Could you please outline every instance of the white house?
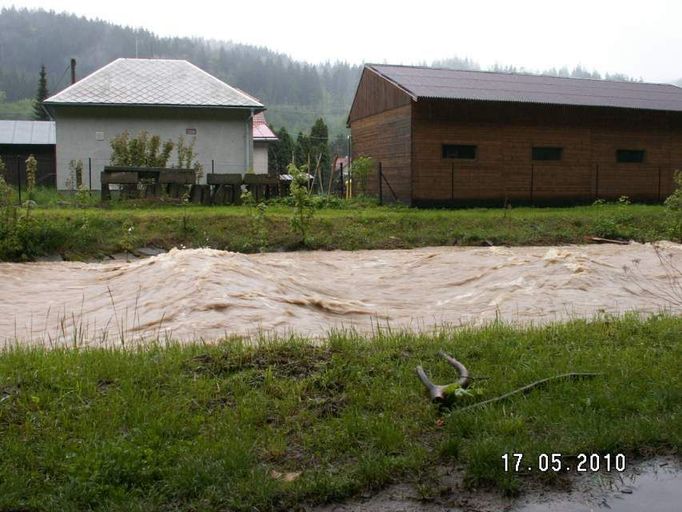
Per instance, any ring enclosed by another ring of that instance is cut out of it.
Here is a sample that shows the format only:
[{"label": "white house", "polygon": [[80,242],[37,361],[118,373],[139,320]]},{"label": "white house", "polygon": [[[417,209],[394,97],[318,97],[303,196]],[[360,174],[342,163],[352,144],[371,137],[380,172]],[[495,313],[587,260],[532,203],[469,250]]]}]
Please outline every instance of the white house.
[{"label": "white house", "polygon": [[268,147],[270,143],[279,140],[269,127],[263,113],[257,113],[253,119],[253,142],[254,146],[253,155],[253,168],[255,173],[268,173]]},{"label": "white house", "polygon": [[124,131],[133,136],[142,131],[175,141],[182,135],[188,143],[195,140],[194,150],[205,172],[245,172],[256,167],[253,142],[254,116],[266,109],[260,101],[244,92],[231,86],[184,60],[146,59],[117,59],[43,102],[56,122],[56,149],[57,187],[63,189],[69,174],[69,163],[73,160],[82,160],[86,176],[91,165],[92,189],[100,189],[100,171],[110,163],[112,139]]}]

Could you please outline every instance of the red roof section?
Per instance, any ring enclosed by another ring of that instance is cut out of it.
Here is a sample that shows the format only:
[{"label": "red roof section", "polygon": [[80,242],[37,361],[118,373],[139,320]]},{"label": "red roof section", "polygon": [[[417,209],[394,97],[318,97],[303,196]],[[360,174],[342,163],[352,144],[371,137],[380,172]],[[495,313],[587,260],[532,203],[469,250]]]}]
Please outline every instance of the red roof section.
[{"label": "red roof section", "polygon": [[259,113],[253,116],[253,141],[274,141],[279,139],[277,137],[269,127],[263,113]]}]

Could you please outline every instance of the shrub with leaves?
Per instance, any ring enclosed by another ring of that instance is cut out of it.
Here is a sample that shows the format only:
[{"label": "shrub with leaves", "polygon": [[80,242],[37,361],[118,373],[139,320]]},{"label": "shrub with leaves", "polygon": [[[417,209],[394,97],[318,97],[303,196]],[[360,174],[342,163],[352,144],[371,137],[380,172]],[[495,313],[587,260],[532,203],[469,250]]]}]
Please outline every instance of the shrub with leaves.
[{"label": "shrub with leaves", "polygon": [[351,175],[352,187],[354,188],[353,195],[363,195],[367,194],[367,185],[369,174],[374,170],[375,166],[374,160],[371,157],[361,156],[352,161],[351,170]]},{"label": "shrub with leaves", "polygon": [[682,171],[676,170],[674,174],[675,191],[665,200],[664,205],[670,213],[671,220],[670,235],[673,238],[677,238],[682,237]]},{"label": "shrub with leaves", "polygon": [[287,168],[288,172],[292,177],[290,188],[290,194],[293,200],[294,212],[291,222],[292,229],[300,236],[300,242],[305,246],[309,228],[314,212],[314,205],[309,190],[309,178],[307,166],[304,165],[299,168],[294,163],[290,163]]},{"label": "shrub with leaves", "polygon": [[36,179],[38,167],[37,160],[32,154],[25,160],[26,168],[27,192],[29,201],[34,199],[34,193],[36,185]]},{"label": "shrub with leaves", "polygon": [[11,204],[11,195],[12,191],[10,186],[7,183],[4,178],[4,173],[6,169],[5,165],[1,157],[0,159],[0,209],[4,209],[8,208]]},{"label": "shrub with leaves", "polygon": [[264,252],[267,246],[268,240],[268,232],[266,216],[267,206],[264,202],[256,203],[254,196],[249,190],[244,189],[241,194],[241,199],[243,204],[249,207],[251,218],[251,226],[253,238],[255,240],[257,247],[260,252]]},{"label": "shrub with leaves", "polygon": [[69,174],[66,180],[65,185],[67,190],[71,191],[75,191],[79,190],[82,186],[83,166],[83,162],[80,160],[71,160],[69,163]]},{"label": "shrub with leaves", "polygon": [[674,176],[674,182],[676,187],[673,193],[666,199],[664,203],[667,208],[672,211],[678,212],[682,212],[682,171],[676,170]]},{"label": "shrub with leaves", "polygon": [[195,169],[195,178],[197,183],[200,181],[204,174],[203,167],[197,159],[196,161],[197,156],[198,156],[194,149],[196,140],[195,136],[189,144],[187,144],[183,136],[179,136],[177,143],[177,167],[181,169]]},{"label": "shrub with leaves", "polygon": [[118,135],[111,141],[112,153],[110,161],[112,166],[135,167],[152,167],[163,168],[167,167],[174,145],[173,141],[168,140],[162,144],[161,139],[158,135],[151,135],[145,131],[141,131],[136,137],[131,138],[128,132],[126,131]]}]

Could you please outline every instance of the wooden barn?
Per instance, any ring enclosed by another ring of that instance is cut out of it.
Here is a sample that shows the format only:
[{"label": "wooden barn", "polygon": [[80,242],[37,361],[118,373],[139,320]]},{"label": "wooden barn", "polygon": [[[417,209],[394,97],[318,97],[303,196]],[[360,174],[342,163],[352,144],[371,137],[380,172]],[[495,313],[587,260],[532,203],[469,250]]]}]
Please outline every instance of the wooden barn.
[{"label": "wooden barn", "polygon": [[546,76],[385,65],[365,65],[348,118],[351,130],[353,157],[370,156],[375,160],[378,169],[369,177],[368,192],[381,195],[384,201],[398,200],[412,205],[525,204],[576,203],[627,196],[633,201],[661,201],[672,192],[674,171],[682,168],[682,89],[672,85],[550,77]]}]

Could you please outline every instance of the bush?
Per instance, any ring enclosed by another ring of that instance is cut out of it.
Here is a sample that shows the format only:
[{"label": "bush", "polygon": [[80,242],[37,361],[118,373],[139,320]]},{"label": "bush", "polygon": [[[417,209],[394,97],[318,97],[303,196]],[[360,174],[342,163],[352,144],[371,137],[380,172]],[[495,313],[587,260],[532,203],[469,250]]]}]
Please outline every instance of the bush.
[{"label": "bush", "polygon": [[670,210],[676,212],[682,212],[682,171],[676,170],[674,176],[674,181],[676,188],[672,194],[665,200],[664,205]]},{"label": "bush", "polygon": [[352,161],[351,168],[352,195],[367,195],[367,183],[370,172],[374,171],[375,165],[374,161],[371,157],[361,156]]},{"label": "bush", "polygon": [[174,144],[171,140],[167,140],[162,146],[159,135],[150,136],[148,132],[142,130],[136,138],[131,138],[128,132],[125,131],[114,138],[111,142],[112,151],[111,160],[111,165],[116,166],[147,167],[166,167],[171,154],[174,148]]},{"label": "bush", "polygon": [[300,235],[300,242],[305,246],[309,227],[311,221],[314,213],[314,207],[308,187],[309,181],[309,177],[306,165],[299,167],[292,163],[288,165],[288,172],[292,177],[292,181],[290,187],[290,194],[293,201],[294,210],[294,214],[291,220],[291,225],[293,230]]}]

